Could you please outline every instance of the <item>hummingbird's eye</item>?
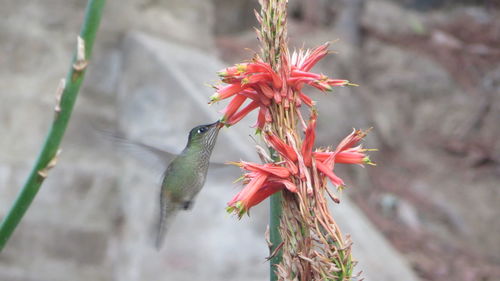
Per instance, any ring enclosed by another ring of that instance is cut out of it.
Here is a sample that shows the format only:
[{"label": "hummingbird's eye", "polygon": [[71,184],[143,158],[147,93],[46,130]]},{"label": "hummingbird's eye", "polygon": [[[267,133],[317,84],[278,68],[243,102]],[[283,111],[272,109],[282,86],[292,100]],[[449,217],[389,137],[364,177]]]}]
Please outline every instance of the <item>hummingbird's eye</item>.
[{"label": "hummingbird's eye", "polygon": [[208,127],[204,126],[202,127],[200,127],[197,132],[200,133],[205,133],[208,129]]}]

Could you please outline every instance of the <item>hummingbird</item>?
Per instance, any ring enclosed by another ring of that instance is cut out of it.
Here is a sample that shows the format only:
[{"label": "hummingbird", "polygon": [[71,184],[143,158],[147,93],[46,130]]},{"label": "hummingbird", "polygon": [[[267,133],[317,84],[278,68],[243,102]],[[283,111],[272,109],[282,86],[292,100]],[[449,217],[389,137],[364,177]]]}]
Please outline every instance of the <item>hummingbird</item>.
[{"label": "hummingbird", "polygon": [[196,126],[189,133],[187,145],[181,153],[172,160],[163,174],[160,196],[160,210],[157,234],[156,239],[156,247],[158,250],[161,248],[168,225],[179,210],[191,210],[195,197],[202,188],[205,182],[209,164],[209,160],[215,144],[220,129],[224,124],[218,121],[211,124]]}]

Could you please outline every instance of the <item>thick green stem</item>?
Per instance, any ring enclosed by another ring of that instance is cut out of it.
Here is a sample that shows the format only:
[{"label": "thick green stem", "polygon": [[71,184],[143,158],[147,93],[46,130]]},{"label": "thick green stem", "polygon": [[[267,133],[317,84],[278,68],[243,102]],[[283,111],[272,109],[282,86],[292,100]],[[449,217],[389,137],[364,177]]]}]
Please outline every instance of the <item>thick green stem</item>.
[{"label": "thick green stem", "polygon": [[94,41],[99,25],[106,0],[89,0],[87,5],[85,17],[81,30],[79,43],[66,78],[65,83],[61,83],[62,94],[59,101],[55,109],[55,117],[38,158],[23,187],[19,193],[13,205],[0,225],[0,253],[31,204],[45,178],[47,177],[47,172],[55,165],[59,147],[70,119],[71,115],[81,84],[83,80],[87,64],[91,56]]},{"label": "thick green stem", "polygon": [[[282,215],[282,192],[274,193],[270,198],[270,230],[269,232],[271,244],[270,252],[273,253],[277,247],[279,247],[282,242],[281,236],[279,231],[281,215]],[[281,251],[279,251],[270,259],[270,281],[277,281],[277,275],[275,271],[276,269],[276,265],[280,263],[282,258]]]}]

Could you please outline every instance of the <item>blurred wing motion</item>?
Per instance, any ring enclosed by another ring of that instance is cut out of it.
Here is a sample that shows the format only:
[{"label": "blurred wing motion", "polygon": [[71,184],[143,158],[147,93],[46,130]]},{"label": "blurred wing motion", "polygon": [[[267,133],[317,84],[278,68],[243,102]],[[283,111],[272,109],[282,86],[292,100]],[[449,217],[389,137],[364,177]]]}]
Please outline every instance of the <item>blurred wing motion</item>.
[{"label": "blurred wing motion", "polygon": [[[154,167],[154,171],[158,170],[158,174],[163,173],[165,169],[178,154],[172,153],[165,149],[138,141],[132,140],[119,133],[99,130],[100,135],[117,145],[119,150],[124,151]],[[223,163],[210,161],[210,168],[227,168],[232,166]]]},{"label": "blurred wing motion", "polygon": [[155,174],[161,175],[169,164],[177,155],[166,150],[138,141],[129,139],[120,133],[96,129],[96,130],[101,138],[114,144],[114,149],[120,152],[124,152],[145,163],[147,167],[152,169]]}]

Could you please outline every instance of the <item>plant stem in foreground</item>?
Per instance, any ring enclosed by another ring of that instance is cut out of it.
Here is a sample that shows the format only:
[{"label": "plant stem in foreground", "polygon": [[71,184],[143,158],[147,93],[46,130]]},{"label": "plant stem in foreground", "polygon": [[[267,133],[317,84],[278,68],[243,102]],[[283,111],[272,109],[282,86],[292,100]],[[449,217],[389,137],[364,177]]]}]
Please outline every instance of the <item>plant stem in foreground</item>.
[{"label": "plant stem in foreground", "polygon": [[5,217],[0,224],[0,253],[31,204],[41,185],[47,176],[49,169],[56,165],[57,156],[60,151],[59,147],[71,116],[78,92],[83,81],[86,68],[91,55],[94,41],[100,22],[103,10],[105,4],[105,0],[89,0],[87,6],[84,19],[78,40],[78,46],[71,64],[66,78],[60,85],[57,98],[58,102],[55,108],[55,116],[41,151],[35,164],[17,198]]}]

